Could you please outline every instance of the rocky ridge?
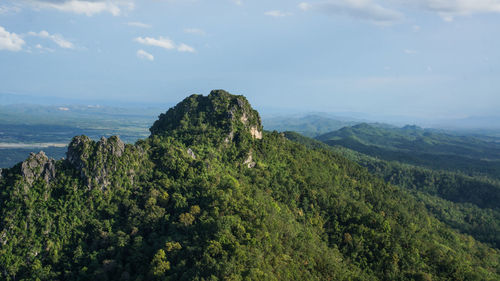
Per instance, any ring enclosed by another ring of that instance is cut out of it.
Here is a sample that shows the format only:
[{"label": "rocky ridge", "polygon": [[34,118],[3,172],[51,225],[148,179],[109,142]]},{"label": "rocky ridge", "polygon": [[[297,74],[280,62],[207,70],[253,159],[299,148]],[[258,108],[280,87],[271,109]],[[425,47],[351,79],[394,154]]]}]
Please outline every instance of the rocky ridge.
[{"label": "rocky ridge", "polygon": [[42,178],[47,184],[55,178],[56,174],[55,160],[47,157],[43,151],[38,152],[40,153],[31,153],[27,160],[23,161],[21,164],[21,174],[24,179],[28,185],[32,185],[37,178]]}]

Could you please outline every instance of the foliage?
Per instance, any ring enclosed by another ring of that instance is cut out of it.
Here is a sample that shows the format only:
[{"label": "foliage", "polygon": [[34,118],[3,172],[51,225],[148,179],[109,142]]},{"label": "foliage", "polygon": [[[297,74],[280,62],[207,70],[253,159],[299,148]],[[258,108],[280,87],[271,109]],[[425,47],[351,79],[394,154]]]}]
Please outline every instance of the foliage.
[{"label": "foliage", "polygon": [[459,171],[471,176],[480,175],[500,179],[500,142],[486,141],[470,136],[458,136],[444,133],[439,131],[423,129],[415,126],[406,126],[402,128],[396,128],[378,125],[360,124],[351,127],[347,127],[317,137],[317,139],[331,146],[339,145],[362,153],[371,156],[385,160],[401,162],[414,165],[423,166],[434,169],[453,171]]},{"label": "foliage", "polygon": [[481,176],[471,177],[460,172],[439,171],[392,161],[385,161],[339,146],[330,146],[316,140],[304,137],[294,132],[285,132],[286,137],[314,149],[322,149],[329,150],[348,158],[367,168],[372,173],[393,184],[412,190],[412,194],[419,200],[425,203],[428,210],[437,218],[448,225],[464,233],[470,234],[480,241],[488,243],[495,247],[500,249],[500,207],[498,203],[500,199],[500,182]]},{"label": "foliage", "polygon": [[251,128],[262,129],[258,115],[243,97],[217,91],[206,97],[192,96],[160,117],[151,129],[152,136],[133,145],[122,146],[117,138],[104,139],[97,142],[84,137],[76,137],[69,146],[68,159],[56,162],[56,176],[52,179],[39,178],[30,186],[22,176],[21,164],[3,171],[0,180],[0,278],[8,280],[301,280],[498,280],[500,276],[500,255],[498,251],[453,230],[432,216],[425,205],[407,190],[389,184],[369,173],[367,169],[336,153],[325,150],[314,150],[286,139],[282,134],[265,132],[262,139],[255,137]]}]

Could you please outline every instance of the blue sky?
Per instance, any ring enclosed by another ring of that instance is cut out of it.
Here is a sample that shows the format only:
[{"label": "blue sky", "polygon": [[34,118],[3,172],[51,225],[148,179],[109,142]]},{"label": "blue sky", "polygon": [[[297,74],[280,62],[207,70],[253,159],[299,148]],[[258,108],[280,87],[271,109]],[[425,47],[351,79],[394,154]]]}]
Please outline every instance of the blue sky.
[{"label": "blue sky", "polygon": [[233,93],[246,95],[254,106],[289,110],[335,112],[359,112],[382,115],[401,115],[417,117],[463,117],[471,115],[495,115],[500,107],[500,0],[318,0],[304,1],[210,0],[121,0],[117,1],[45,0],[1,0],[0,5],[0,92],[6,93],[150,103],[175,103],[191,93],[207,94],[211,89],[225,89]]}]

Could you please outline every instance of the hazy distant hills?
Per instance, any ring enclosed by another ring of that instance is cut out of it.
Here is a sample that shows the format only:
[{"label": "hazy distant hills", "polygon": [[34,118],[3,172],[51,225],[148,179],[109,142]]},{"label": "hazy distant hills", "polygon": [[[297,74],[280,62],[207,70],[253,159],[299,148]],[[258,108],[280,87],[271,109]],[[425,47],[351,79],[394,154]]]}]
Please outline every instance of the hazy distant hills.
[{"label": "hazy distant hills", "polygon": [[365,123],[344,128],[317,137],[317,139],[331,145],[338,145],[352,149],[365,154],[387,160],[391,160],[438,169],[458,170],[473,175],[488,175],[496,178],[500,178],[500,143],[492,141],[487,141],[471,136],[459,136],[429,129],[425,129],[415,126],[407,126],[400,128],[385,126],[371,125]]},{"label": "hazy distant hills", "polygon": [[444,120],[439,122],[435,122],[434,127],[446,128],[452,130],[467,130],[471,131],[478,130],[500,130],[500,116],[469,116],[471,117],[462,118],[451,120]]},{"label": "hazy distant hills", "polygon": [[312,114],[299,117],[287,116],[273,117],[262,120],[265,130],[288,131],[294,131],[306,136],[313,137],[332,131],[337,130],[343,127],[353,125],[359,123],[359,122],[343,118],[342,119],[326,116]]}]

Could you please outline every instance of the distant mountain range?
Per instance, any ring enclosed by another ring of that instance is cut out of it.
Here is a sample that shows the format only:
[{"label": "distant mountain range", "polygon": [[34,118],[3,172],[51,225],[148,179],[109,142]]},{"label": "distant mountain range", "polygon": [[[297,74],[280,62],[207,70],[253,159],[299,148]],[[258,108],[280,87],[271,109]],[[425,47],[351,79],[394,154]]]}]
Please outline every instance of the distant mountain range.
[{"label": "distant mountain range", "polygon": [[332,131],[340,129],[346,126],[350,126],[359,123],[359,121],[355,121],[351,119],[327,116],[323,115],[307,115],[298,117],[288,116],[271,117],[263,120],[263,125],[266,130],[287,131],[294,131],[306,136],[313,137]]},{"label": "distant mountain range", "polygon": [[447,166],[451,170],[458,170],[470,174],[484,174],[500,179],[500,143],[486,140],[472,136],[462,136],[433,129],[424,129],[417,126],[405,126],[400,128],[383,125],[361,123],[351,127],[347,127],[316,137],[319,140],[329,145],[339,145],[380,159],[397,161],[439,169]]}]

